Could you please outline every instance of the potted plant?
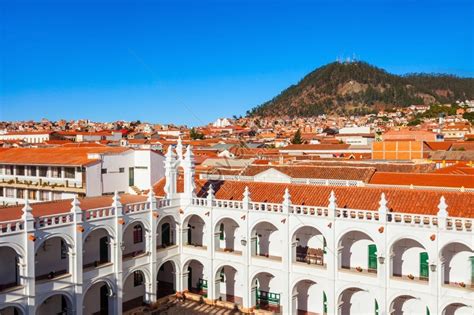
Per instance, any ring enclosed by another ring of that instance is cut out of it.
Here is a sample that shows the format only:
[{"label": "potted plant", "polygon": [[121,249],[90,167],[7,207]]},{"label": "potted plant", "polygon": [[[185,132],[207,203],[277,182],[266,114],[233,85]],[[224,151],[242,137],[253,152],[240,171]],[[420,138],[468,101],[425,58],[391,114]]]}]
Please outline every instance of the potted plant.
[{"label": "potted plant", "polygon": [[410,275],[409,273],[408,278],[412,280],[414,279],[414,276],[411,274]]},{"label": "potted plant", "polygon": [[359,266],[357,267],[356,268],[356,269],[358,272],[362,272],[363,269]]},{"label": "potted plant", "polygon": [[467,285],[463,282],[460,282],[459,285],[463,288],[467,287],[465,286]]}]

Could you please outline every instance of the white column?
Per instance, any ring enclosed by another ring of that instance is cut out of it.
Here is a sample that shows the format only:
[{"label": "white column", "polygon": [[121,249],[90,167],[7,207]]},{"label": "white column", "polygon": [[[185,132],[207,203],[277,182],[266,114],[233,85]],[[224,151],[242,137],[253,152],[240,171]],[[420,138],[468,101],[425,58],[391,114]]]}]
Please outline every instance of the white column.
[{"label": "white column", "polygon": [[242,233],[245,237],[244,243],[246,244],[242,250],[242,256],[244,263],[244,267],[242,271],[238,271],[243,273],[242,277],[243,293],[242,299],[242,304],[243,308],[248,310],[255,305],[255,289],[252,290],[251,286],[252,286],[249,272],[249,268],[251,261],[251,232],[249,229],[250,214],[249,210],[251,201],[250,194],[248,187],[245,187],[242,203],[243,203],[243,208],[240,225],[242,226]]},{"label": "white column", "polygon": [[123,207],[120,201],[120,198],[117,191],[115,191],[112,205],[114,209],[115,221],[115,232],[116,236],[114,244],[113,243],[115,255],[113,259],[114,270],[117,290],[116,295],[116,314],[122,314],[123,292],[123,282],[122,259],[122,251],[121,247],[123,244],[123,225],[125,222],[123,216]]},{"label": "white column", "polygon": [[291,307],[293,298],[290,277],[292,259],[291,255],[292,251],[292,246],[290,236],[289,219],[289,215],[291,208],[291,196],[289,192],[288,188],[286,188],[283,198],[282,209],[283,218],[280,225],[279,229],[281,237],[282,251],[282,259],[283,273],[281,274],[282,278],[282,282],[287,284],[283,286],[284,290],[280,299],[282,313],[291,313],[292,311]]},{"label": "white column", "polygon": [[70,259],[70,268],[75,286],[75,292],[74,297],[75,299],[73,308],[75,308],[75,315],[82,315],[83,309],[83,276],[82,272],[83,258],[83,251],[82,253],[83,245],[82,234],[83,230],[82,223],[82,211],[80,207],[80,203],[76,195],[74,198],[71,204],[72,206],[71,211],[73,218],[72,233],[74,241],[73,247],[70,251],[72,256]]},{"label": "white column", "polygon": [[149,251],[150,251],[149,260],[150,269],[151,277],[151,286],[150,290],[149,299],[151,303],[155,302],[157,298],[157,270],[156,247],[157,227],[156,220],[158,213],[156,198],[152,187],[150,187],[150,191],[148,197],[149,208],[150,207],[148,216],[149,218],[150,226]]},{"label": "white column", "polygon": [[35,296],[35,239],[36,241],[34,223],[35,220],[32,213],[32,209],[27,198],[25,198],[25,203],[23,209],[22,219],[24,223],[24,242],[25,256],[23,260],[24,266],[23,265],[24,277],[25,277],[22,284],[25,285],[25,293],[27,297],[27,305],[26,307],[28,314],[35,314],[35,303],[36,305]]}]

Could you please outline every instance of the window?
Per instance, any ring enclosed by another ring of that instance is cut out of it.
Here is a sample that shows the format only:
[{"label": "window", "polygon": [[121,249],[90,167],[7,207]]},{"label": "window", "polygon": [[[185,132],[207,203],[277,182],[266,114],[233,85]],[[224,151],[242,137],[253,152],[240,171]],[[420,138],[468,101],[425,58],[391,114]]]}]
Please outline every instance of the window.
[{"label": "window", "polygon": [[0,197],[3,197],[4,195],[4,188],[2,187],[0,187]]},{"label": "window", "polygon": [[15,190],[12,188],[6,188],[5,190],[5,194],[7,198],[14,198],[15,196]]},{"label": "window", "polygon": [[12,165],[5,165],[5,175],[13,175],[14,171],[12,170],[14,170],[14,166]]},{"label": "window", "polygon": [[61,200],[61,192],[53,192],[52,195],[52,200]]},{"label": "window", "polygon": [[102,168],[101,171],[102,174],[106,174],[107,172],[107,168]]},{"label": "window", "polygon": [[61,259],[66,259],[68,254],[68,250],[66,242],[62,239],[61,240]]},{"label": "window", "polygon": [[48,167],[41,167],[37,168],[39,169],[39,176],[42,177],[47,177]]},{"label": "window", "polygon": [[16,175],[20,176],[24,176],[25,174],[25,166],[21,165],[22,166],[17,166]]},{"label": "window", "polygon": [[69,178],[74,179],[75,177],[75,169],[72,167],[66,167],[65,169],[64,167],[65,177],[65,178]]},{"label": "window", "polygon": [[141,243],[143,242],[143,230],[140,224],[133,226],[133,240],[134,244]]},{"label": "window", "polygon": [[138,271],[135,271],[134,274],[134,286],[136,287],[142,285],[144,282],[144,278],[142,272]]},{"label": "window", "polygon": [[472,256],[470,257],[471,265],[471,286],[474,285],[474,256]]},{"label": "window", "polygon": [[35,166],[29,166],[27,169],[27,176],[37,176],[37,167]]},{"label": "window", "polygon": [[38,191],[34,190],[28,190],[28,199],[32,200],[36,200],[36,192]]},{"label": "window", "polygon": [[45,201],[49,200],[49,192],[47,191],[39,191],[39,197],[41,201]]},{"label": "window", "polygon": [[59,167],[51,167],[51,177],[56,178],[60,178],[61,176],[61,168]]},{"label": "window", "polygon": [[17,199],[23,199],[24,197],[24,190],[22,189],[17,189]]},{"label": "window", "polygon": [[124,168],[122,167],[123,168],[119,168],[119,173],[124,173]]}]

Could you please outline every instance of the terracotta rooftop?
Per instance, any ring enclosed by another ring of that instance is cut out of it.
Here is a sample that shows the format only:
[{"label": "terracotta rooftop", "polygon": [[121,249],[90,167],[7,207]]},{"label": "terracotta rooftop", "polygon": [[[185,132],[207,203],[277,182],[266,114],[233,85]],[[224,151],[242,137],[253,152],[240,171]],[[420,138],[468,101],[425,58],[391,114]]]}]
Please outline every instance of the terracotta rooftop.
[{"label": "terracotta rooftop", "polygon": [[474,175],[474,167],[470,166],[465,163],[456,163],[456,164],[446,167],[435,170],[434,173],[443,174],[449,174],[468,175]]},{"label": "terracotta rooftop", "polygon": [[59,147],[37,148],[13,148],[4,151],[0,151],[0,163],[13,164],[23,164],[62,165],[81,166],[96,162],[96,159],[88,159],[88,154],[94,153],[111,154],[121,153],[129,150],[128,148],[112,147],[107,147]]},{"label": "terracotta rooftop", "polygon": [[376,172],[372,177],[369,182],[371,184],[398,185],[404,185],[408,186],[412,185],[417,186],[446,187],[455,187],[474,188],[474,176],[468,175],[448,174],[426,173],[398,173],[380,172]]},{"label": "terracotta rooftop", "polygon": [[[449,216],[474,218],[474,193],[430,190],[419,190],[396,188],[362,187],[341,187],[275,183],[196,180],[196,189],[198,197],[206,197],[209,185],[212,184],[217,199],[234,200],[242,200],[245,187],[248,186],[252,202],[282,203],[285,189],[289,189],[292,203],[296,205],[303,205],[327,207],[330,194],[333,189],[336,195],[338,207],[351,209],[378,210],[381,193],[385,193],[388,203],[387,207],[393,212],[432,215],[436,215],[438,211],[438,206],[441,196],[445,197],[448,208]],[[154,189],[157,196],[164,196],[164,190],[165,178],[155,184]],[[178,191],[183,192],[183,180],[178,180]]]},{"label": "terracotta rooftop", "polygon": [[279,149],[282,150],[296,150],[300,151],[319,150],[329,151],[338,150],[347,150],[351,147],[350,146],[349,144],[292,144],[294,145],[289,145],[286,147]]},{"label": "terracotta rooftop", "polygon": [[[68,199],[66,200],[62,200],[46,202],[34,203],[30,204],[34,218],[35,217],[66,213],[70,211],[72,206],[71,205],[72,199]],[[80,208],[84,211],[86,210],[104,207],[111,206],[113,201],[113,196],[100,196],[98,197],[89,197],[80,199]],[[16,206],[0,207],[0,221],[7,221],[20,219],[23,212],[23,205]],[[148,196],[140,195],[136,195],[122,194],[120,200],[123,205],[145,201]]]},{"label": "terracotta rooftop", "polygon": [[368,182],[375,171],[375,168],[371,167],[352,167],[344,168],[337,166],[325,166],[291,165],[284,166],[274,165],[250,165],[240,174],[244,176],[254,176],[269,169],[274,169],[283,173],[293,178],[304,178],[327,179],[350,180],[355,180]]}]

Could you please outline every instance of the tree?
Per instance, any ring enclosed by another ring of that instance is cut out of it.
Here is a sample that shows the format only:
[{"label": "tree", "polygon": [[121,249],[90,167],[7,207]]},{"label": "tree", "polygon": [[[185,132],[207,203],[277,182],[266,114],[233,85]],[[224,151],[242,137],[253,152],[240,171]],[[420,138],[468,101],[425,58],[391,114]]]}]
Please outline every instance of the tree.
[{"label": "tree", "polygon": [[292,144],[302,144],[301,132],[299,128],[294,135],[294,136],[291,141]]},{"label": "tree", "polygon": [[191,140],[200,140],[204,139],[204,135],[203,134],[199,132],[193,127],[190,131],[190,136]]}]

